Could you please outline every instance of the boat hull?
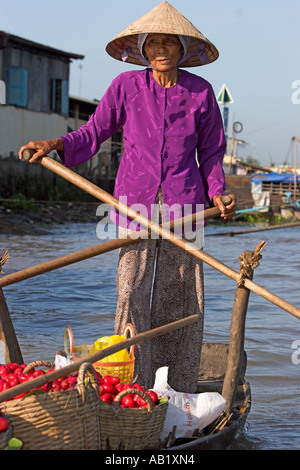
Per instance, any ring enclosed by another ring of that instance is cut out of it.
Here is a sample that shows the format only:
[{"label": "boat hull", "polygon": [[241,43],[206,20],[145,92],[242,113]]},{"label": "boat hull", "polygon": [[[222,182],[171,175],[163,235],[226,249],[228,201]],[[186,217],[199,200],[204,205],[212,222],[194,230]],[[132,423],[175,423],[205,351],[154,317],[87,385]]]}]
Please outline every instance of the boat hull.
[{"label": "boat hull", "polygon": [[[239,380],[232,410],[232,415],[223,429],[217,429],[213,423],[203,430],[201,434],[190,439],[184,439],[180,438],[167,448],[171,451],[214,450],[222,450],[229,449],[232,444],[239,433],[244,427],[251,408],[251,391],[250,384],[245,380],[245,376],[247,361],[246,353],[244,353],[243,361],[240,372]],[[214,392],[222,393],[222,388],[226,370],[229,345],[221,343],[207,343],[203,345],[197,393]]]}]

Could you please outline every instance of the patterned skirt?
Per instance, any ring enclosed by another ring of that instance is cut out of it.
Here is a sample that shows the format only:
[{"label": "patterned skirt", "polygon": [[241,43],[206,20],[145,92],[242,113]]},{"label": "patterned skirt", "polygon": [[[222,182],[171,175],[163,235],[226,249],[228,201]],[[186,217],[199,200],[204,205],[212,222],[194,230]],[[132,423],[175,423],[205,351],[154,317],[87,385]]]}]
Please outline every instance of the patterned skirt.
[{"label": "patterned skirt", "polygon": [[[117,290],[117,306],[115,320],[115,334],[122,334],[127,323],[132,323],[136,334],[152,329],[189,316],[197,314],[199,318],[197,322],[193,324],[142,343],[136,344],[135,349],[136,364],[134,381],[139,383],[147,388],[152,388],[154,383],[156,370],[163,366],[168,366],[168,383],[174,390],[189,393],[195,393],[199,371],[203,333],[204,303],[203,263],[189,252],[184,250],[165,239],[147,239],[120,249],[116,280]],[[131,232],[119,226],[119,237],[123,238]],[[159,191],[157,200],[162,203],[162,196]]]}]

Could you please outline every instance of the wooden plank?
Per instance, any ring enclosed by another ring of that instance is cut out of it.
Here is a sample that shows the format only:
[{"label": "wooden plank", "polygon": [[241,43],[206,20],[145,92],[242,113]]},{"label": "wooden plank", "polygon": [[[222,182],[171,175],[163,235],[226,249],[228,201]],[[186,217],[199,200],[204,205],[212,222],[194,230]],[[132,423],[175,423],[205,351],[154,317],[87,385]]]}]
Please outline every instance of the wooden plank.
[{"label": "wooden plank", "polygon": [[4,347],[4,354],[6,363],[11,362],[15,362],[19,364],[23,364],[23,360],[20,347],[17,338],[11,318],[6,302],[2,289],[0,287],[0,339],[3,343]]},{"label": "wooden plank", "polygon": [[280,224],[272,225],[264,227],[255,227],[255,228],[239,230],[226,232],[214,233],[206,234],[206,238],[208,236],[233,236],[237,235],[263,231],[278,229],[291,228],[298,227],[300,226],[300,222],[291,222],[293,223],[284,224]]},{"label": "wooden plank", "polygon": [[[244,287],[243,283],[237,285],[235,297],[232,310],[230,333],[230,340],[227,365],[222,391],[222,395],[226,401],[225,412],[229,414],[232,410],[239,379],[244,351],[245,331],[246,314],[247,312],[250,290]],[[259,252],[262,247],[258,247],[256,252],[245,251],[242,256],[241,273],[244,279],[246,278],[251,280],[253,276],[253,271],[252,260],[258,259]]]}]

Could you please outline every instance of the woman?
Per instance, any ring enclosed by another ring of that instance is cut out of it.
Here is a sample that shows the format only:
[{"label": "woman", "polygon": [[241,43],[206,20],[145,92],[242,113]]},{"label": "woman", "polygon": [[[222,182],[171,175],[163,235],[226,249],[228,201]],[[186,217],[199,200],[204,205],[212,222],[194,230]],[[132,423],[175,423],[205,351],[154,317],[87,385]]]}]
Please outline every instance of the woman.
[{"label": "woman", "polygon": [[[230,206],[225,207],[220,200],[225,190],[225,179],[222,164],[225,147],[223,124],[211,85],[204,79],[179,68],[203,65],[217,59],[219,51],[192,24],[167,2],[163,2],[127,28],[107,45],[106,50],[113,58],[140,65],[147,65],[146,69],[122,73],[111,84],[88,123],[78,130],[54,140],[32,142],[20,148],[20,159],[25,148],[37,150],[30,161],[35,161],[53,150],[57,150],[65,166],[73,166],[87,160],[97,153],[102,142],[109,138],[119,127],[123,126],[124,150],[115,184],[114,196],[118,199],[125,200],[128,206],[142,206],[148,218],[152,217],[153,207],[158,208],[159,221],[165,221],[165,207],[188,207],[193,212],[206,203],[220,207],[223,222],[229,220],[235,212],[235,198]],[[199,321],[192,325],[136,346],[136,381],[147,387],[152,387],[156,369],[166,364],[169,368],[168,382],[174,389],[191,393],[196,391],[202,343],[204,306],[203,289],[203,267],[201,261],[166,240],[148,239],[121,249],[117,274],[117,291],[118,297],[115,324],[115,334],[121,334],[126,323],[131,322],[138,333],[192,314],[199,314]],[[112,218],[119,227],[120,237],[139,229],[130,219],[126,219],[113,210]],[[169,211],[170,220],[176,216]]]}]

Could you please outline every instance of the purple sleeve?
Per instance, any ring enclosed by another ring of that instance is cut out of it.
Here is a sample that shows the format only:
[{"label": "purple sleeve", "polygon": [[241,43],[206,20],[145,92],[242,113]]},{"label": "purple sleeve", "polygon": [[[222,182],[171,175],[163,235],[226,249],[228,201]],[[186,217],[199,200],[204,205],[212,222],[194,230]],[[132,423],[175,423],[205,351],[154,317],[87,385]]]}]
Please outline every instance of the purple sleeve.
[{"label": "purple sleeve", "polygon": [[215,195],[219,194],[224,195],[226,185],[225,180],[225,176],[223,168],[223,159],[226,149],[226,143],[222,118],[213,90],[209,88],[200,118],[200,128],[198,144],[197,148],[198,160],[200,167],[200,172],[205,189],[206,196],[210,205],[213,205],[212,200]]},{"label": "purple sleeve", "polygon": [[73,131],[63,136],[64,146],[64,150],[58,153],[64,165],[68,167],[77,165],[86,161],[95,155],[99,150],[101,144],[115,133],[115,131],[123,124],[123,111],[122,98],[123,94],[118,89],[120,86],[119,80],[115,79],[112,83],[99,103],[95,111],[87,123],[79,128],[77,131]]}]

